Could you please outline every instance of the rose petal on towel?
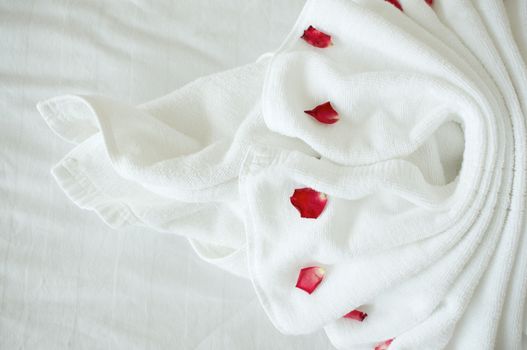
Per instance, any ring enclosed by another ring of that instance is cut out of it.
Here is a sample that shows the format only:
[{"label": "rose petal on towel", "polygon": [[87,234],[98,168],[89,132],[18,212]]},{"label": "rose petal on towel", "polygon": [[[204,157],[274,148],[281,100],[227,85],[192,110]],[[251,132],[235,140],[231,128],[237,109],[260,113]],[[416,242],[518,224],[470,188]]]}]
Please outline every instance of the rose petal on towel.
[{"label": "rose petal on towel", "polygon": [[400,10],[403,11],[403,10],[402,6],[398,0],[384,0],[390,3],[396,7]]},{"label": "rose petal on towel", "polygon": [[300,188],[295,190],[293,194],[290,198],[291,203],[299,212],[302,218],[307,218],[314,219],[318,218],[323,211],[327,203],[327,195],[323,193],[317,191],[310,188]]},{"label": "rose petal on towel", "polygon": [[373,349],[375,350],[387,350],[392,342],[393,342],[394,338],[392,338],[387,340],[386,340],[379,344]]},{"label": "rose petal on towel", "polygon": [[302,268],[300,271],[296,286],[296,287],[305,291],[310,295],[314,291],[324,278],[325,272],[323,268],[316,266],[310,267]]},{"label": "rose petal on towel", "polygon": [[428,5],[432,6],[433,4],[433,0],[425,0]]},{"label": "rose petal on towel", "polygon": [[345,318],[356,320],[361,322],[368,316],[367,313],[365,313],[359,310],[355,309],[343,316]]},{"label": "rose petal on towel", "polygon": [[311,116],[320,122],[326,124],[332,124],[336,123],[339,119],[339,115],[337,111],[333,107],[329,101],[315,107],[315,109],[303,111],[307,114]]},{"label": "rose petal on towel", "polygon": [[310,25],[304,32],[301,38],[311,45],[318,48],[325,48],[332,45],[331,36],[325,33],[320,31],[314,27]]}]

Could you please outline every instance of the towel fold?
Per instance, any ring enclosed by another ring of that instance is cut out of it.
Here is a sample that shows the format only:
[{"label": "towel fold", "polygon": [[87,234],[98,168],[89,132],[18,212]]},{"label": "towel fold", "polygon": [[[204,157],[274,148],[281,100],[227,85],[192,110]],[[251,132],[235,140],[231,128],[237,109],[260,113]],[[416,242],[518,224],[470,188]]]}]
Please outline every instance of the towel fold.
[{"label": "towel fold", "polygon": [[[38,103],[38,109],[54,132],[77,145],[52,171],[67,195],[82,208],[95,210],[110,226],[143,225],[159,231],[185,235],[201,258],[231,272],[251,279],[262,305],[274,325],[283,333],[305,334],[323,327],[337,349],[373,349],[379,344],[395,349],[521,349],[526,346],[525,300],[527,287],[527,240],[525,236],[527,69],[525,63],[527,7],[522,0],[435,0],[431,6],[425,0],[308,0],[292,31],[278,50],[248,65],[200,79],[164,97],[136,107],[99,96],[62,96]],[[309,189],[324,199],[322,210],[307,218],[290,198],[301,189]],[[294,287],[306,267],[323,268],[325,272],[312,290]],[[339,120],[325,123],[305,112],[328,102]],[[332,39],[329,46],[300,39],[310,25]],[[354,309],[368,314],[362,321],[343,316]]]}]

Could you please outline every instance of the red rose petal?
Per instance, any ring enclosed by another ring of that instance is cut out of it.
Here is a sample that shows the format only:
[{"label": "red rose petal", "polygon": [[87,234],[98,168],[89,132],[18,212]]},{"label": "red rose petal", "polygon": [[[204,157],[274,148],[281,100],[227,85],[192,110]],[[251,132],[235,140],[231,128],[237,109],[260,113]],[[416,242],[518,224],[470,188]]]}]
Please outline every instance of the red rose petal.
[{"label": "red rose petal", "polygon": [[295,189],[294,194],[289,198],[292,204],[299,212],[302,218],[307,218],[314,219],[318,218],[323,211],[326,205],[327,201],[327,196],[323,193],[314,190],[310,188],[302,188],[300,189]]},{"label": "red rose petal", "polygon": [[314,291],[321,282],[325,274],[325,270],[320,267],[316,266],[314,267],[310,267],[302,268],[299,275],[297,282],[296,287],[305,291],[310,294]]},{"label": "red rose petal", "polygon": [[332,124],[336,123],[339,119],[339,115],[337,111],[336,112],[329,101],[317,106],[314,109],[303,111],[307,114],[313,117],[320,122],[326,124]]},{"label": "red rose petal", "polygon": [[343,316],[345,318],[356,320],[361,322],[368,316],[367,313],[361,312],[363,311],[357,310],[356,309]]},{"label": "red rose petal", "polygon": [[432,6],[433,4],[433,0],[425,0],[428,5]]},{"label": "red rose petal", "polygon": [[393,342],[394,338],[392,338],[387,340],[386,340],[379,344],[373,349],[375,350],[387,350],[392,342]]},{"label": "red rose petal", "polygon": [[398,0],[384,0],[390,3],[396,7],[400,10],[403,11],[403,10],[402,6]]},{"label": "red rose petal", "polygon": [[311,45],[318,48],[325,48],[332,45],[331,36],[327,34],[322,32],[310,25],[304,32],[301,38]]}]

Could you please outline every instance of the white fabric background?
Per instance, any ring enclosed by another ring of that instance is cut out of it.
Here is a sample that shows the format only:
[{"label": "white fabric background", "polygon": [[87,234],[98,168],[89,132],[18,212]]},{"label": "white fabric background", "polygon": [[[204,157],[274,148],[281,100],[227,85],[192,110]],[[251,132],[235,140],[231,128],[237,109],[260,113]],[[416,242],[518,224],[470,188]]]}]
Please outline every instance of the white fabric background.
[{"label": "white fabric background", "polygon": [[64,195],[48,171],[72,146],[53,135],[34,107],[37,101],[65,93],[99,93],[136,104],[167,93],[200,76],[253,61],[262,53],[276,48],[292,25],[303,4],[303,0],[170,0],[150,1],[58,0],[52,1],[0,0],[0,349],[230,349],[332,349],[323,332],[304,337],[286,337],[277,332],[267,319],[249,282],[232,276],[199,260],[186,241],[180,237],[137,229],[116,231],[109,228],[92,212],[80,210]]}]

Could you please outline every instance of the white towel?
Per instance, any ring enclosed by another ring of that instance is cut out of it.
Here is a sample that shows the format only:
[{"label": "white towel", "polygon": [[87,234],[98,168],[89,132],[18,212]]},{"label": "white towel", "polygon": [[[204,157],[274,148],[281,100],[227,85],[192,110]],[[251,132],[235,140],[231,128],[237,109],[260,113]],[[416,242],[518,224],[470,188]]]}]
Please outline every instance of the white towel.
[{"label": "white towel", "polygon": [[[94,210],[113,227],[136,224],[188,237],[197,253],[207,261],[252,280],[260,300],[273,324],[284,333],[303,334],[323,327],[337,349],[371,349],[391,338],[389,349],[520,349],[526,345],[524,313],[527,282],[527,240],[525,236],[525,205],[527,74],[524,57],[527,7],[523,1],[436,0],[431,7],[423,0],[399,0],[402,11],[385,0],[308,0],[289,36],[278,50],[249,65],[201,79],[157,100],[135,107],[97,96],[63,96],[39,103],[38,108],[56,134],[78,145],[52,171],[69,197],[83,208]],[[327,204],[318,219],[301,218],[289,197],[299,188],[310,188],[327,195]],[[302,267],[321,266],[327,273],[312,295],[294,287]],[[341,118],[335,124],[323,124],[304,112],[329,100]],[[312,47],[299,37],[310,25],[331,36],[333,45],[326,48]],[[341,317],[356,308],[369,314],[362,322]]]}]

